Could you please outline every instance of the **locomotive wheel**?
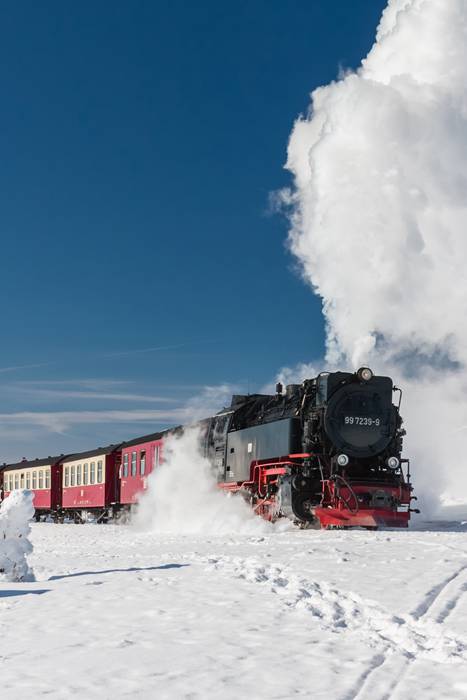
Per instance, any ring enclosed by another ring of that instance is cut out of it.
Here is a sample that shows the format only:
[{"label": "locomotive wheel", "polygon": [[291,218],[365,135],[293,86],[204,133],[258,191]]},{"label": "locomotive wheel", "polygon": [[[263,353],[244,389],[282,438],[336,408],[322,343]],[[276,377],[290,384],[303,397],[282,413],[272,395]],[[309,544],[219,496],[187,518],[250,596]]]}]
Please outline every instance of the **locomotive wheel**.
[{"label": "locomotive wheel", "polygon": [[320,521],[316,518],[312,521],[304,521],[298,520],[294,521],[294,524],[298,526],[300,529],[313,530],[320,530],[321,526]]},{"label": "locomotive wheel", "polygon": [[313,508],[315,504],[311,501],[309,495],[305,495],[300,498],[295,497],[293,504],[293,511],[297,518],[297,522],[301,522],[308,523],[313,527],[313,523],[319,522],[315,517]]},{"label": "locomotive wheel", "polygon": [[247,504],[251,506],[253,503],[253,494],[249,491],[246,489],[241,489],[237,491],[235,495],[239,495]]}]

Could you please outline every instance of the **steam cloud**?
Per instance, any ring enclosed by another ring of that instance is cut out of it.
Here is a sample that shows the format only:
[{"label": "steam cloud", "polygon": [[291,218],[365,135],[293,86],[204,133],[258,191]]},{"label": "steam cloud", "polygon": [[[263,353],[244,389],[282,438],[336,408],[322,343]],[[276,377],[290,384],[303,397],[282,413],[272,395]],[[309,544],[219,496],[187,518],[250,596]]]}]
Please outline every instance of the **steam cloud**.
[{"label": "steam cloud", "polygon": [[467,432],[467,120],[467,0],[390,0],[378,26],[376,42],[358,70],[314,91],[309,114],[296,122],[289,143],[287,167],[294,175],[294,189],[281,194],[290,209],[291,227],[289,239],[292,251],[301,262],[304,277],[322,298],[327,330],[327,365],[331,367],[368,364],[378,372],[391,374],[406,389],[403,404],[408,433],[406,452],[415,458],[417,492],[422,491],[425,514],[434,504],[434,498],[444,490],[467,501],[467,467],[464,455]]},{"label": "steam cloud", "polygon": [[274,526],[256,516],[254,512],[240,496],[229,496],[219,490],[209,461],[200,452],[200,434],[198,429],[194,427],[185,430],[182,434],[169,436],[164,443],[164,463],[151,473],[148,479],[148,489],[141,499],[135,521],[135,527],[156,532],[178,534],[202,534],[217,535],[234,534],[253,535],[271,531]]}]

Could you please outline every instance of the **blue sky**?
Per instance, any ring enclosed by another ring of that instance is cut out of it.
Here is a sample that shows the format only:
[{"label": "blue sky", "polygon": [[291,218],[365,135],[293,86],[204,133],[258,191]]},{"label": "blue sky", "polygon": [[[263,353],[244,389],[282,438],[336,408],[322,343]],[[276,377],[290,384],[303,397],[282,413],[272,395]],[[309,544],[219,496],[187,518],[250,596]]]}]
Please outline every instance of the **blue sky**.
[{"label": "blue sky", "polygon": [[3,6],[0,27],[1,143],[0,194],[2,342],[0,346],[0,461],[78,450],[147,433],[180,420],[181,408],[207,385],[231,384],[254,390],[272,380],[279,368],[322,356],[324,338],[320,302],[303,283],[285,246],[287,227],[283,217],[269,213],[268,194],[290,183],[284,168],[287,140],[295,118],[307,109],[311,90],[336,78],[340,67],[356,67],[373,43],[375,29],[385,2],[362,0],[328,2],[308,0],[203,1],[83,2],[14,3]]}]

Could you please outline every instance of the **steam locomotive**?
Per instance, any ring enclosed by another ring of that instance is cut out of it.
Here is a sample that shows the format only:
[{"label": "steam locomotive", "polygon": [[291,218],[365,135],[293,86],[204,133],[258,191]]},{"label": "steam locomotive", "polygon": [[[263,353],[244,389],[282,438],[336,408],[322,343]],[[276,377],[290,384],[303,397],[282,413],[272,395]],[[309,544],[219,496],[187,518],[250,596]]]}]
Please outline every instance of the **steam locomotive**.
[{"label": "steam locomotive", "polygon": [[[325,372],[300,384],[277,385],[275,395],[233,395],[231,406],[206,422],[204,450],[216,470],[220,488],[234,493],[239,492],[249,501],[256,512],[270,521],[284,515],[304,527],[362,527],[375,530],[378,526],[407,527],[411,512],[419,512],[410,507],[413,500],[409,459],[402,459],[403,430],[400,412],[401,393],[389,377],[377,376],[366,366],[354,373],[340,372]],[[393,403],[394,394],[398,395],[397,404]]]}]

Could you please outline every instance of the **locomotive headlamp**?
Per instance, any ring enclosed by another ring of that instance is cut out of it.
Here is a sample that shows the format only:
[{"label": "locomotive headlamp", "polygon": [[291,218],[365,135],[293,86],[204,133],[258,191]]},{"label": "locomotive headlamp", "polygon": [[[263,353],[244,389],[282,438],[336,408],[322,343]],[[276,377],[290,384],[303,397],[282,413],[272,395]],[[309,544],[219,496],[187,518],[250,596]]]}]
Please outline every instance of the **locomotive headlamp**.
[{"label": "locomotive headlamp", "polygon": [[371,369],[367,367],[362,367],[357,371],[357,375],[359,379],[364,381],[368,381],[373,377],[373,373]]},{"label": "locomotive headlamp", "polygon": [[394,456],[387,458],[387,466],[392,469],[394,469],[398,468],[400,463],[398,458]]},{"label": "locomotive headlamp", "polygon": [[349,461],[349,459],[347,455],[345,454],[339,454],[337,458],[337,461],[338,465],[343,467],[348,465]]}]

